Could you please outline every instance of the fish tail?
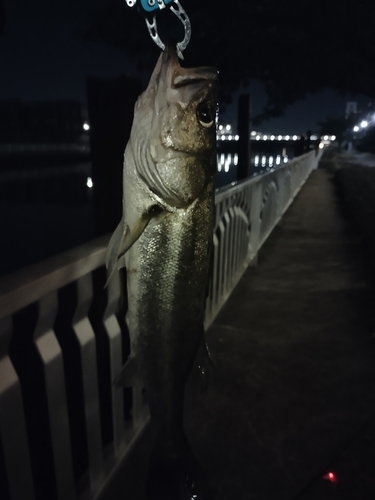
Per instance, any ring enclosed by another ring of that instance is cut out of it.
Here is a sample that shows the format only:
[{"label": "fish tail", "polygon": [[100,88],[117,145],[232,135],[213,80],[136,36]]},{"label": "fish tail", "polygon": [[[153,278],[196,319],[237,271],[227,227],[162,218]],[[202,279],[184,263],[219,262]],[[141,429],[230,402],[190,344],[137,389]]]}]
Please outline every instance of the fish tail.
[{"label": "fish tail", "polygon": [[152,452],[149,464],[146,487],[147,500],[184,500],[188,499],[203,500],[208,500],[211,498],[209,494],[209,489],[201,467],[188,444],[184,451],[177,456],[166,456],[162,454],[156,449]]}]

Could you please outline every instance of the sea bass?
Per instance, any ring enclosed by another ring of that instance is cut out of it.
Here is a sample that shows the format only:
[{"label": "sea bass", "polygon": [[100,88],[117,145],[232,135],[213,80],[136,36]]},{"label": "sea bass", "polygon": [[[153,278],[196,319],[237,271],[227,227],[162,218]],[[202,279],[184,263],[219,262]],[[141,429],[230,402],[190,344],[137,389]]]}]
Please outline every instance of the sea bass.
[{"label": "sea bass", "polygon": [[[189,449],[183,427],[184,388],[203,335],[203,325],[213,227],[214,203],[213,177],[216,170],[216,101],[217,71],[212,68],[182,68],[179,64],[175,49],[169,46],[160,56],[147,87],[136,103],[130,139],[125,149],[123,181],[123,217],[109,243],[107,261],[110,275],[124,259],[127,271],[128,310],[127,319],[131,340],[131,352],[147,392],[152,425],[155,432],[154,466],[159,470],[150,474],[149,494],[153,498],[151,490],[157,490],[156,478],[162,476],[161,466],[163,460],[171,475],[174,468],[181,476],[181,462],[188,461]],[[186,498],[204,498],[200,493],[194,493],[194,479],[190,479],[190,492]],[[173,500],[181,498],[172,492]]]}]

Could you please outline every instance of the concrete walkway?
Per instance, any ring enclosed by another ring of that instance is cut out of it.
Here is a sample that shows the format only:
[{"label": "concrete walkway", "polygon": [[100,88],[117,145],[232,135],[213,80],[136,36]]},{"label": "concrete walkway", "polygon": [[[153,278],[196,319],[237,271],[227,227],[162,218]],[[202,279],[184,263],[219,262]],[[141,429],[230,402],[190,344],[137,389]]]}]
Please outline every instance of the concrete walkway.
[{"label": "concrete walkway", "polygon": [[[358,239],[346,227],[329,173],[316,169],[261,251],[257,267],[248,269],[208,333],[208,342],[217,366],[216,379],[205,393],[198,392],[191,381],[188,389],[186,409],[186,426],[190,442],[206,474],[215,500],[349,499],[364,500],[375,498],[375,464],[366,458],[374,456],[375,432],[375,349],[370,311],[374,308],[371,293],[365,281]],[[102,497],[106,499],[143,499],[143,487],[149,439],[147,431],[132,455]],[[331,468],[338,478],[334,484],[322,478]]]}]

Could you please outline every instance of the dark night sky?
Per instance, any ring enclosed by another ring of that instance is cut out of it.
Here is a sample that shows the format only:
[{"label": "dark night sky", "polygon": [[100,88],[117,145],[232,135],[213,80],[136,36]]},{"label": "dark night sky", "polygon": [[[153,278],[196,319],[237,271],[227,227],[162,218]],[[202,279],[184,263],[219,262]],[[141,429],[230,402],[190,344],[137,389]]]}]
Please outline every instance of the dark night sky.
[{"label": "dark night sky", "polygon": [[[67,0],[63,3],[52,0],[5,0],[7,14],[4,30],[0,38],[0,60],[2,64],[0,83],[0,99],[15,98],[27,100],[71,99],[86,101],[86,74],[109,77],[124,73],[135,73],[125,55],[118,50],[104,43],[84,41],[83,34],[90,21],[90,2]],[[322,93],[308,96],[305,100],[297,102],[287,109],[284,117],[266,122],[256,128],[261,131],[275,133],[299,133],[317,128],[317,122],[329,114],[338,116],[344,113],[346,99],[328,90]],[[252,81],[250,85],[253,115],[261,112],[266,100],[265,94],[259,82]],[[232,105],[222,116],[222,120],[231,120],[236,116]],[[124,11],[130,16],[136,16],[136,12]],[[188,13],[188,0],[183,3]],[[192,33],[194,37],[194,24]]]}]

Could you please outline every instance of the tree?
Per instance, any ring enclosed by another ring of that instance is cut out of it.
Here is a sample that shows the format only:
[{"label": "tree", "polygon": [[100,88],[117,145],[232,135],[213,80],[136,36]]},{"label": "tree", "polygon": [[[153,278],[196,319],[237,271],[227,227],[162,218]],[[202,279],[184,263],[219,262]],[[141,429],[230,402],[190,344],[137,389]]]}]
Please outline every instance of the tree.
[{"label": "tree", "polygon": [[[281,116],[286,106],[303,97],[309,92],[317,92],[327,88],[343,93],[361,93],[373,98],[375,93],[375,31],[372,26],[375,15],[375,3],[369,0],[317,0],[313,3],[303,3],[299,0],[222,0],[180,0],[192,22],[192,40],[186,52],[186,58],[190,64],[212,64],[219,69],[223,98],[227,100],[232,91],[250,78],[257,78],[263,83],[268,96],[268,102],[261,118]],[[151,43],[142,18],[126,8],[124,0],[96,0],[96,17],[87,31],[87,37],[105,41],[125,51],[144,66],[149,67],[154,63],[158,49]],[[162,13],[157,17],[161,33],[166,33],[174,39],[182,38],[179,32],[180,25],[174,16]]]}]

